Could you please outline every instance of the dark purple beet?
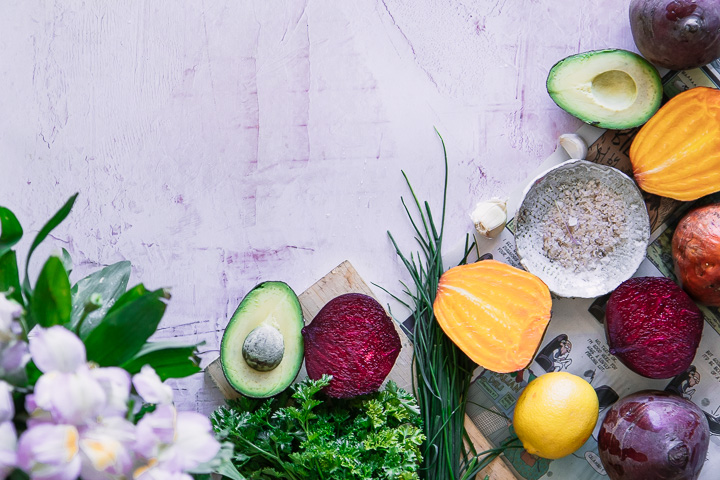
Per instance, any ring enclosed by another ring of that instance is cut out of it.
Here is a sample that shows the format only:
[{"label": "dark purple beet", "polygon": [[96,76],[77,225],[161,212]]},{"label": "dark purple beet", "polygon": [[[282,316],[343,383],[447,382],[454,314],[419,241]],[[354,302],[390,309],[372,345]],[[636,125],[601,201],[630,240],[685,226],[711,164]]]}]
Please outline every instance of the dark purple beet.
[{"label": "dark purple beet", "polygon": [[710,434],[707,419],[702,410],[689,400],[660,391],[647,390],[635,393],[621,399],[607,412],[598,435],[598,447],[601,461],[611,480],[693,480],[697,478],[706,458]]},{"label": "dark purple beet", "polygon": [[325,305],[310,324],[302,329],[305,345],[305,362],[308,376],[313,379],[318,379],[324,374],[332,375],[333,379],[325,391],[327,395],[337,398],[348,398],[377,391],[390,372],[401,350],[401,342],[392,320],[377,301],[365,294],[351,293],[336,297]]},{"label": "dark purple beet", "polygon": [[631,29],[636,45],[643,56],[655,65],[675,70],[694,68],[707,64],[720,56],[720,2],[716,0],[631,0],[629,13]]},{"label": "dark purple beet", "polygon": [[637,277],[623,282],[611,295],[607,303],[605,327],[610,352],[629,368],[639,374],[649,378],[659,379],[670,378],[686,370],[691,364],[699,344],[704,323],[703,315],[697,306],[687,294],[670,279],[662,277]]}]

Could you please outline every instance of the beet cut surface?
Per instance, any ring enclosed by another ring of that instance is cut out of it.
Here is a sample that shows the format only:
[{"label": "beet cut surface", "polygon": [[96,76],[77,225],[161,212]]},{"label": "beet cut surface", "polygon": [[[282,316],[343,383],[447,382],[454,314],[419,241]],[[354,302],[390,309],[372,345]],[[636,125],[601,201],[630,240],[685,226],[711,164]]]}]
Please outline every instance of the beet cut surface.
[{"label": "beet cut surface", "polygon": [[684,371],[690,366],[700,342],[704,321],[701,311],[688,295],[670,279],[662,277],[636,277],[623,282],[611,295],[607,304],[605,326],[610,353],[618,357],[628,368],[645,377],[657,379],[670,378]]},{"label": "beet cut surface", "polygon": [[312,379],[318,379],[324,374],[332,375],[333,379],[325,391],[328,396],[339,398],[348,398],[377,391],[390,372],[401,350],[401,342],[392,320],[377,301],[366,295],[355,293],[339,295],[325,305],[310,324],[302,329],[305,345],[305,359],[308,376]]}]

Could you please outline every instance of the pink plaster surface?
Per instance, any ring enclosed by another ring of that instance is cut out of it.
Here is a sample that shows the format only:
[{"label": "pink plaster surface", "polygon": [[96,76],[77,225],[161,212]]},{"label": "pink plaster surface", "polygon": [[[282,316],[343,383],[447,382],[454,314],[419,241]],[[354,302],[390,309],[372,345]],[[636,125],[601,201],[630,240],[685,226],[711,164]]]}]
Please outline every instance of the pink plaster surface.
[{"label": "pink plaster surface", "polygon": [[[208,0],[192,2],[161,0],[83,2],[73,1],[5,0],[0,8],[0,203],[15,211],[28,232],[19,250],[25,253],[35,232],[74,191],[81,194],[73,212],[36,257],[66,247],[76,263],[73,280],[106,264],[129,258],[133,263],[132,283],[171,287],[173,297],[157,337],[187,342],[203,341],[203,367],[216,357],[224,327],[242,297],[260,280],[285,280],[299,293],[343,260],[349,259],[364,278],[400,294],[400,281],[408,279],[387,238],[388,228],[405,248],[415,248],[399,196],[408,194],[400,170],[407,172],[417,193],[439,212],[442,189],[442,149],[432,127],[440,130],[448,146],[450,175],[445,244],[459,243],[472,228],[468,214],[477,201],[507,194],[553,151],[558,135],[576,130],[581,123],[556,107],[544,90],[548,70],[560,58],[583,51],[613,47],[635,50],[629,30],[626,0],[358,0],[326,1]],[[208,378],[200,374],[174,383],[179,405],[208,413],[222,401]],[[391,299],[378,289],[377,294],[385,304]]]}]

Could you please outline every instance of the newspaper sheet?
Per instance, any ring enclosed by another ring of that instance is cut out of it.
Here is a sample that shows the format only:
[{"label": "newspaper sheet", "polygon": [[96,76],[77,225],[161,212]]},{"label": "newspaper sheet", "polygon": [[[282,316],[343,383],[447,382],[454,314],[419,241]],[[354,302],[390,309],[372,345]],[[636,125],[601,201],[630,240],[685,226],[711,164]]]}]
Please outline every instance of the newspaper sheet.
[{"label": "newspaper sheet", "polygon": [[[496,446],[512,435],[512,416],[515,403],[524,387],[537,376],[554,371],[566,371],[585,378],[594,387],[600,402],[599,421],[589,440],[574,454],[558,460],[548,460],[532,455],[521,449],[506,450],[505,459],[519,478],[528,480],[551,479],[593,480],[608,478],[599,458],[597,441],[600,425],[608,408],[620,398],[642,389],[656,389],[670,391],[689,399],[698,405],[706,415],[711,431],[710,449],[699,480],[716,479],[720,465],[720,313],[717,308],[702,307],[706,322],[701,343],[691,367],[670,380],[652,380],[635,374],[609,353],[603,323],[607,295],[594,299],[553,298],[553,312],[551,322],[535,359],[527,369],[511,374],[498,374],[478,369],[470,391],[467,413],[482,433]],[[671,253],[671,237],[676,224],[686,211],[697,204],[720,201],[720,194],[714,194],[691,204],[646,194],[645,199],[650,216],[652,234],[646,257],[635,275],[674,277]],[[630,175],[631,171],[628,151],[636,130],[604,131],[587,126],[577,131],[590,145],[588,160],[616,167]],[[664,79],[665,93],[670,97],[686,89],[699,85],[720,88],[720,61],[701,69],[668,73]],[[520,267],[516,253],[512,219],[499,238],[479,244],[480,250],[492,253],[495,258]],[[537,173],[570,158],[565,153],[559,150],[545,161]],[[516,212],[524,186],[509,198],[508,212]]]}]

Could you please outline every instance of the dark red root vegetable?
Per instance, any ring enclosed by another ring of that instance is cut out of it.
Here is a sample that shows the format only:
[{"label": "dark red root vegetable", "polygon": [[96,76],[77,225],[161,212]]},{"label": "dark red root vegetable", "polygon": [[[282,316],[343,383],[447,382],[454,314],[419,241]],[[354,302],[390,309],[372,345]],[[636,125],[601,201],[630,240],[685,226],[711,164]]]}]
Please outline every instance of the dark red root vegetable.
[{"label": "dark red root vegetable", "polygon": [[598,447],[601,461],[611,480],[693,480],[698,477],[706,457],[710,435],[707,419],[702,410],[693,403],[685,398],[660,391],[647,390],[630,395],[620,400],[607,412],[598,436]]},{"label": "dark red root vegetable", "polygon": [[607,303],[605,327],[610,352],[629,368],[639,374],[649,378],[659,379],[670,378],[684,371],[690,366],[700,342],[704,321],[701,311],[688,295],[670,279],[662,277],[637,277],[623,282],[611,295]]},{"label": "dark red root vegetable", "polygon": [[716,0],[631,0],[629,12],[631,31],[639,51],[645,58],[656,65],[675,70],[694,68],[707,64],[720,56],[720,3]]},{"label": "dark red root vegetable", "polygon": [[308,376],[313,379],[318,379],[324,374],[332,375],[333,379],[325,391],[328,396],[339,398],[348,398],[377,391],[390,372],[401,350],[401,342],[392,320],[378,302],[371,297],[361,294],[351,293],[336,297],[325,305],[310,324],[302,329],[305,345],[305,362]]}]

